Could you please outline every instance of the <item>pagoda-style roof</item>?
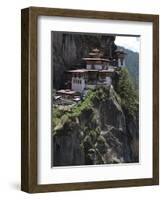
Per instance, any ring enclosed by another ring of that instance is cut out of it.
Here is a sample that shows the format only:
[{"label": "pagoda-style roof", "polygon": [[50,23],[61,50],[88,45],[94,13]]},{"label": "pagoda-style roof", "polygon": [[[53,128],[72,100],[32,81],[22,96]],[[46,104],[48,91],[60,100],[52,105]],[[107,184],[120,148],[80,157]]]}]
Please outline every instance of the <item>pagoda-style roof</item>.
[{"label": "pagoda-style roof", "polygon": [[117,49],[119,50],[115,50],[116,55],[117,54],[125,55],[128,54],[124,52],[123,49]]},{"label": "pagoda-style roof", "polygon": [[111,60],[103,58],[96,57],[98,58],[87,57],[86,58],[82,58],[83,60],[88,61],[102,61],[109,62]]},{"label": "pagoda-style roof", "polygon": [[84,73],[88,71],[87,69],[77,69],[75,70],[68,70],[65,72],[72,73]]},{"label": "pagoda-style roof", "polygon": [[96,53],[90,52],[89,54],[90,56],[94,56],[98,54]]},{"label": "pagoda-style roof", "polygon": [[97,72],[100,70],[94,69],[77,69],[75,70],[68,70],[65,72],[72,73],[80,73],[83,74],[81,73],[93,72]]},{"label": "pagoda-style roof", "polygon": [[97,48],[93,49],[89,54],[88,53],[89,57],[86,57],[82,58],[82,60],[87,61],[94,61],[97,62],[95,61],[109,62],[110,60],[106,58],[103,57],[104,55],[105,54],[98,49]]},{"label": "pagoda-style roof", "polygon": [[91,52],[89,54],[90,57],[95,57],[99,58],[103,57],[103,53],[99,53]]},{"label": "pagoda-style roof", "polygon": [[97,48],[94,48],[93,50],[92,48],[92,52],[99,53],[101,51]]},{"label": "pagoda-style roof", "polygon": [[77,94],[76,93],[75,91],[68,89],[60,89],[62,90],[58,90],[57,93],[60,94],[73,95]]},{"label": "pagoda-style roof", "polygon": [[109,70],[99,70],[100,73],[112,73],[116,70],[112,69],[107,69]]},{"label": "pagoda-style roof", "polygon": [[72,73],[76,73],[80,74],[85,73],[94,72],[98,73],[96,72],[103,73],[112,73],[116,70],[114,69],[105,69],[107,70],[103,69],[105,70],[90,69],[78,69],[74,70],[69,70],[65,72]]},{"label": "pagoda-style roof", "polygon": [[91,72],[98,72],[100,70],[94,69],[89,69],[86,71]]}]

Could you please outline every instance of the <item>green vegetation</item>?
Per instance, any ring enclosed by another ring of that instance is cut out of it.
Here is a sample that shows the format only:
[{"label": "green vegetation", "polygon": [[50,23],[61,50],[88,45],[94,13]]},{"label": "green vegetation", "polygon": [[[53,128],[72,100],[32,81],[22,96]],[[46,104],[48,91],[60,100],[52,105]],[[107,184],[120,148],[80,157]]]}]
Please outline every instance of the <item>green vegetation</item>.
[{"label": "green vegetation", "polygon": [[[91,113],[93,112],[92,108],[94,103],[98,103],[107,97],[109,98],[110,94],[110,92],[109,88],[100,87],[100,88],[93,90],[89,90],[85,99],[78,104],[73,107],[68,111],[57,108],[58,107],[53,108],[53,114],[52,112],[53,118],[52,120],[54,131],[62,128],[64,124],[68,121],[75,121],[76,118],[80,116],[83,112]],[[95,124],[96,119],[92,118],[91,117],[92,124],[94,122]]]},{"label": "green vegetation", "polygon": [[[115,104],[117,101],[117,106],[122,106],[122,108],[128,116],[130,116],[134,117],[135,115],[138,111],[138,97],[134,88],[133,83],[131,79],[127,69],[125,68],[124,68],[119,71],[119,80],[117,80],[117,83],[115,87],[115,92],[114,90],[110,90],[110,87],[100,87],[93,90],[89,90],[85,99],[68,110],[64,110],[59,108],[53,108],[53,116],[52,123],[53,121],[54,135],[56,132],[56,130],[63,128],[66,123],[70,123],[72,122],[76,123],[76,120],[78,120],[78,117],[83,115],[84,114],[85,118],[89,117],[88,118],[88,126],[89,128],[89,124],[94,124],[96,127],[96,119],[94,119],[95,114],[94,116],[93,114],[94,110],[93,107],[95,107],[99,105],[101,101],[105,101],[107,99],[111,98],[115,98]],[[89,131],[85,130],[84,132],[90,132],[90,138],[91,136],[94,142],[94,136],[96,139],[96,131],[94,132]]]},{"label": "green vegetation", "polygon": [[130,77],[128,70],[125,68],[124,68],[120,71],[120,75],[119,80],[117,84],[115,89],[118,94],[119,95],[121,99],[121,103],[122,107],[129,115],[134,116],[135,116],[135,114],[138,110],[138,97],[133,85],[133,83]]},{"label": "green vegetation", "polygon": [[92,105],[92,101],[95,95],[95,91],[91,90],[90,90],[87,95],[85,99],[78,104],[73,107],[68,111],[63,110],[58,108],[57,107],[53,109],[53,114],[52,112],[53,118],[52,120],[54,131],[55,134],[55,130],[61,129],[67,121],[75,121],[75,118],[79,116],[82,112],[85,112],[91,110]]},{"label": "green vegetation", "polygon": [[96,93],[95,90],[89,90],[87,95],[85,99],[75,106],[74,106],[69,114],[72,116],[76,117],[79,116],[82,112],[90,109],[92,105],[92,101],[94,98]]},{"label": "green vegetation", "polygon": [[61,117],[65,115],[65,111],[60,109],[56,107],[54,109],[53,107],[52,114],[52,123],[53,127],[55,127],[59,124]]},{"label": "green vegetation", "polygon": [[126,49],[122,47],[119,48],[123,49],[126,53],[126,59],[125,57],[126,68],[127,68],[131,78],[133,82],[134,89],[136,89],[137,94],[139,90],[139,54],[138,52],[134,52],[128,49]]}]

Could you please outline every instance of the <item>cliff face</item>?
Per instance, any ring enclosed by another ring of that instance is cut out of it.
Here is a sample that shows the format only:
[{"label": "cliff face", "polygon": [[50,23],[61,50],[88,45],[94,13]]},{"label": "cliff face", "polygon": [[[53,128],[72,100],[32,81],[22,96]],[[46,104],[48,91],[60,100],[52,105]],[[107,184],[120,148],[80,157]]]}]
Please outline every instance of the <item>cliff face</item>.
[{"label": "cliff face", "polygon": [[[52,39],[52,58],[53,80],[53,88],[59,89],[64,87],[64,74],[65,70],[85,67],[85,64],[83,63],[81,58],[86,57],[87,57],[89,52],[94,48],[98,48],[103,50],[106,57],[112,57],[112,56],[117,48],[117,47],[114,42],[115,41],[115,37],[114,36],[94,34],[95,35],[83,34],[78,34],[59,32],[53,32],[51,33]],[[125,61],[126,61],[126,67],[127,67],[134,82],[134,84],[137,90],[138,90],[139,75],[139,54],[130,50],[120,47],[122,49],[127,53]]]},{"label": "cliff face", "polygon": [[116,49],[117,48],[115,44],[114,43],[115,37],[113,36],[94,34],[88,35],[90,34],[76,34],[70,33],[72,34],[61,32],[52,32],[52,58],[53,80],[53,88],[59,89],[64,87],[64,72],[69,69],[81,68],[85,67],[85,63],[83,63],[82,59],[83,57],[87,57],[89,52],[94,48],[98,48],[103,50],[106,57],[111,57],[113,53]]},{"label": "cliff face", "polygon": [[[118,163],[139,162],[139,112],[137,99],[128,72],[122,69],[119,74],[115,73],[112,78],[112,86],[107,88],[103,87],[90,91],[86,98],[77,105],[68,111],[60,110],[57,108],[54,109],[53,120],[53,125],[52,158],[54,166],[82,165]],[[114,43],[115,36],[94,34],[78,34],[59,32],[52,32],[52,58],[53,80],[53,88],[57,89],[66,88],[64,74],[66,70],[73,69],[84,68],[85,64],[82,60],[83,57],[87,57],[89,52],[94,48],[98,48],[104,52],[104,56],[108,58],[112,57],[117,47]],[[130,62],[129,71],[136,85],[138,73],[135,73],[136,68],[138,68],[138,56],[136,57],[130,50],[126,62],[129,66],[129,60]]]},{"label": "cliff face", "polygon": [[80,165],[119,163],[138,162],[139,158],[138,153],[138,144],[139,138],[138,129],[138,115],[133,117],[127,115],[123,110],[121,104],[121,99],[117,94],[112,85],[108,88],[100,88],[90,92],[87,96],[86,99],[66,116],[60,118],[58,125],[54,128],[53,137],[53,166],[76,165]]}]

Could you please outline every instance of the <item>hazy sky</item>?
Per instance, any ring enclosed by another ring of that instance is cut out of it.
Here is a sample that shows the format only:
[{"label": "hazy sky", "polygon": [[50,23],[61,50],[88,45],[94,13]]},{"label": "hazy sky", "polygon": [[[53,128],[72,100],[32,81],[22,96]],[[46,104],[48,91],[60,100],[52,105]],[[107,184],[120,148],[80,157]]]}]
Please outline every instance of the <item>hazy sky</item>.
[{"label": "hazy sky", "polygon": [[120,36],[116,36],[115,43],[116,45],[121,46],[125,48],[129,49],[133,51],[140,52],[140,37],[134,37]]}]

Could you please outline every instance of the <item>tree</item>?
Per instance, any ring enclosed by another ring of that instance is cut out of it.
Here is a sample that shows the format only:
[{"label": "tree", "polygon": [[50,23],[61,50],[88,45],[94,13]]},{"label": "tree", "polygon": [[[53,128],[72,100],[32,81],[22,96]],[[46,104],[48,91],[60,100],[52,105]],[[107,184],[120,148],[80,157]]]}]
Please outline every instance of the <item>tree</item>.
[{"label": "tree", "polygon": [[119,75],[119,80],[115,89],[119,96],[120,96],[122,104],[122,108],[130,115],[134,116],[136,114],[134,113],[138,111],[138,97],[134,88],[134,86],[129,74],[128,70],[126,68],[122,68]]}]

